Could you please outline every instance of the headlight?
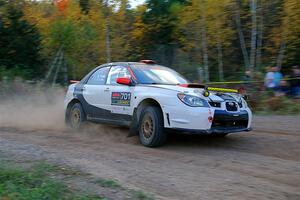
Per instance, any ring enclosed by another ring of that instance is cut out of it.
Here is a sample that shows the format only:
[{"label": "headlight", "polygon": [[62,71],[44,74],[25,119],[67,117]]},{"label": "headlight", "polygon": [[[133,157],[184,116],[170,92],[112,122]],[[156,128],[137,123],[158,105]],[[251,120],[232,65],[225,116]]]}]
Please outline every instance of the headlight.
[{"label": "headlight", "polygon": [[181,93],[180,93],[177,95],[180,100],[187,105],[193,107],[209,107],[209,106],[206,100],[202,99],[198,97],[185,94]]}]

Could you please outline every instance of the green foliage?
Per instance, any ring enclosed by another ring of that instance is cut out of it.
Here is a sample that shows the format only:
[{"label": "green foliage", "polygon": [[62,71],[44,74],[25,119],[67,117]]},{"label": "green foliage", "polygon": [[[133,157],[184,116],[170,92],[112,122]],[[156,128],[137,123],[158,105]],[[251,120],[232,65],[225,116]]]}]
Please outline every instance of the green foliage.
[{"label": "green foliage", "polygon": [[175,47],[178,43],[175,33],[176,25],[178,22],[178,15],[185,1],[181,0],[171,0],[163,1],[151,0],[147,0],[146,3],[148,9],[143,13],[142,17],[142,21],[145,25],[144,39],[144,43],[146,56],[152,58],[152,57],[160,63],[161,63],[171,67],[174,56]]},{"label": "green foliage", "polygon": [[81,9],[84,14],[88,14],[89,10],[89,0],[79,0],[79,2]]},{"label": "green foliage", "polygon": [[155,199],[152,195],[146,194],[142,191],[140,190],[132,190],[130,191],[132,195],[134,200],[153,200]]},{"label": "green foliage", "polygon": [[299,114],[300,112],[300,108],[299,104],[300,104],[299,100],[291,99],[285,96],[271,96],[267,93],[262,96],[258,102],[255,102],[256,105],[256,109],[255,109],[258,114],[278,114],[282,115]]},{"label": "green foliage", "polygon": [[42,60],[39,54],[41,47],[41,40],[40,35],[36,27],[30,24],[27,20],[23,19],[24,14],[21,8],[23,2],[19,2],[19,4],[10,2],[4,2],[3,8],[1,8],[3,15],[0,16],[0,65],[12,73],[17,72],[17,75],[23,75],[27,78],[34,78],[40,75],[42,69]]},{"label": "green foliage", "polygon": [[94,182],[96,183],[103,187],[113,188],[117,188],[121,187],[119,183],[117,181],[109,179],[98,179]]},{"label": "green foliage", "polygon": [[[28,1],[24,0],[16,2],[1,0],[0,13],[0,65],[3,71],[10,70],[5,74],[11,74],[15,73],[29,79],[38,77],[42,79],[53,61],[58,49],[63,48],[65,59],[67,63],[69,77],[80,79],[89,71],[96,66],[106,62],[106,50],[110,52],[112,61],[137,61],[141,59],[152,59],[161,64],[169,66],[179,70],[193,79],[198,79],[197,69],[204,66],[204,59],[203,39],[206,43],[208,59],[208,70],[212,81],[217,81],[222,77],[219,73],[223,67],[225,80],[239,80],[245,69],[239,33],[243,33],[246,52],[250,54],[252,23],[251,19],[250,0],[147,0],[144,5],[134,8],[130,8],[129,0],[110,0],[108,5],[104,5],[106,1],[92,0],[69,0],[65,10],[60,10],[50,1]],[[255,71],[262,71],[263,66],[276,65],[281,47],[285,47],[283,59],[283,72],[288,73],[291,65],[299,65],[300,51],[300,32],[299,28],[300,12],[300,4],[292,0],[260,0],[257,5],[257,50]],[[238,12],[241,24],[241,28],[237,27],[236,18]],[[206,35],[205,39],[201,34],[205,31]]]},{"label": "green foliage", "polygon": [[11,199],[28,200],[59,199],[63,200],[70,199],[75,199],[79,200],[92,199],[96,200],[103,199],[95,196],[83,195],[79,195],[72,191],[63,183],[49,178],[50,172],[56,171],[58,167],[56,167],[42,163],[36,165],[29,169],[22,169],[17,167],[12,164],[8,164],[4,165],[1,162],[0,169],[0,195],[1,199]]}]

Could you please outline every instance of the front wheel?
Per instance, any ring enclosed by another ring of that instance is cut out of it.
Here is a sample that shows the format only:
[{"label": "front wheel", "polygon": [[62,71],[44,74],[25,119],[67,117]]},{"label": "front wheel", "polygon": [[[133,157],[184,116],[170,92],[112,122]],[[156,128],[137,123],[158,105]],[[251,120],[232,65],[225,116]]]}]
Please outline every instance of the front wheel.
[{"label": "front wheel", "polygon": [[144,146],[151,147],[155,147],[160,146],[164,144],[166,140],[166,133],[164,132],[163,119],[163,115],[161,111],[158,107],[152,106],[150,106],[145,108],[142,112],[140,116],[139,123],[139,137],[140,141]]},{"label": "front wheel", "polygon": [[71,108],[69,112],[67,121],[69,126],[73,129],[77,130],[81,128],[83,125],[85,121],[85,114],[82,107],[80,103],[75,103]]}]

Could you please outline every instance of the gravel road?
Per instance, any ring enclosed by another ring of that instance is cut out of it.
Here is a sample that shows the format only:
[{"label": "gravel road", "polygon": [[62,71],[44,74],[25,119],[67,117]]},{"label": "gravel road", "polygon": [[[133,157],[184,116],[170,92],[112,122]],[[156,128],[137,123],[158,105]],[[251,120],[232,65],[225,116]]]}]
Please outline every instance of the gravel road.
[{"label": "gravel road", "polygon": [[78,167],[84,171],[91,173],[96,177],[117,179],[121,184],[129,187],[138,188],[155,195],[156,199],[193,199],[231,199],[300,199],[300,116],[293,117],[271,116],[266,117],[256,116],[254,122],[254,131],[248,133],[234,134],[222,139],[204,137],[200,136],[174,135],[170,136],[167,144],[163,147],[154,149],[142,147],[136,137],[127,138],[127,129],[104,126],[92,125],[84,132],[74,133],[60,128],[44,129],[5,127],[0,127],[0,151],[11,153],[36,159],[44,159],[54,162],[64,163]]}]

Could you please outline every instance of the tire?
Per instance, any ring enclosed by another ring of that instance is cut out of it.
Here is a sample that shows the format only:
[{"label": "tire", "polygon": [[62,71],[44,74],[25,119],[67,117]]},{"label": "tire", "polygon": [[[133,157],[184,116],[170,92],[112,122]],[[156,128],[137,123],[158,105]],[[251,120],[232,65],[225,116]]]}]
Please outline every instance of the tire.
[{"label": "tire", "polygon": [[166,142],[167,135],[164,131],[163,119],[163,115],[159,107],[152,106],[148,106],[142,111],[140,116],[139,119],[139,137],[140,141],[144,146],[149,147],[157,147],[162,145]]},{"label": "tire", "polygon": [[82,107],[80,103],[75,103],[70,109],[70,110],[67,117],[67,123],[69,127],[75,130],[79,130],[81,129],[83,125],[86,120],[86,117]]}]

